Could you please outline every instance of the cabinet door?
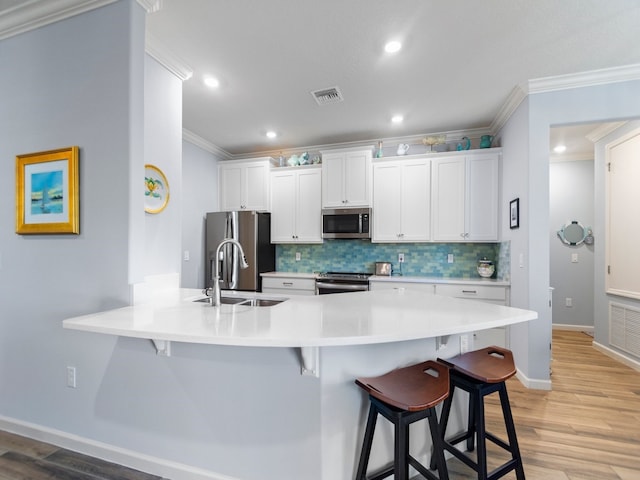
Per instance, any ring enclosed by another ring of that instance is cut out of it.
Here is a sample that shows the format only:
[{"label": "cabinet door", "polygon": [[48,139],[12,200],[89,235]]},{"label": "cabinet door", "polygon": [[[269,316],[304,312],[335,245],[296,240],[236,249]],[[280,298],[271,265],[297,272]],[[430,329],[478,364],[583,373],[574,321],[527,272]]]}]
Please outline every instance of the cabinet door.
[{"label": "cabinet door", "polygon": [[242,167],[238,165],[231,166],[224,166],[219,169],[219,182],[220,188],[219,203],[221,211],[241,210],[242,198],[241,194],[243,181],[242,180]]},{"label": "cabinet door", "polygon": [[402,205],[401,198],[401,167],[395,163],[383,163],[373,165],[373,212],[375,212],[372,219],[373,226],[372,233],[372,242],[395,242],[399,240],[401,232],[401,221],[399,213]]},{"label": "cabinet door", "polygon": [[433,228],[432,235],[434,241],[464,241],[465,227],[465,161],[464,156],[433,159],[432,206],[432,222]]},{"label": "cabinet door", "polygon": [[371,204],[370,187],[371,151],[358,152],[346,153],[344,161],[344,178],[345,206],[350,207],[366,207]]},{"label": "cabinet door", "polygon": [[406,242],[428,241],[430,237],[430,163],[428,159],[403,163],[402,168],[402,175],[400,187],[401,203],[398,215],[401,220],[401,233],[400,240]]},{"label": "cabinet door", "polygon": [[321,170],[317,168],[297,172],[296,195],[295,237],[297,242],[302,243],[322,243],[321,193]]},{"label": "cabinet door", "polygon": [[264,211],[269,211],[269,166],[265,163],[248,165],[244,168],[243,190],[243,201],[241,205],[241,209]]},{"label": "cabinet door", "polygon": [[499,156],[494,154],[467,158],[467,205],[466,212],[467,240],[472,241],[498,241],[498,206]]},{"label": "cabinet door", "polygon": [[322,203],[324,207],[344,207],[344,156],[339,154],[334,155],[323,155],[322,162]]},{"label": "cabinet door", "polygon": [[295,242],[295,235],[294,231],[296,199],[295,172],[289,170],[274,172],[271,175],[271,243],[291,243]]},{"label": "cabinet door", "polygon": [[368,207],[371,203],[371,151],[363,149],[363,151],[324,153],[322,161],[322,207],[336,208],[359,207]]}]

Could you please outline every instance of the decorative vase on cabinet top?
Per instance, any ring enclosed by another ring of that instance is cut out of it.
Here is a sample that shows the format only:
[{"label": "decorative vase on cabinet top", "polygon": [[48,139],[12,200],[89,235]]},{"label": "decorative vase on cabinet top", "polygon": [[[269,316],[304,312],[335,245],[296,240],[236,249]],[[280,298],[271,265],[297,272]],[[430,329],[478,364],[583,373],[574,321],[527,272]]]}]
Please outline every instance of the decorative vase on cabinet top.
[{"label": "decorative vase on cabinet top", "polygon": [[494,137],[490,135],[482,135],[481,137],[480,144],[480,148],[490,148]]}]

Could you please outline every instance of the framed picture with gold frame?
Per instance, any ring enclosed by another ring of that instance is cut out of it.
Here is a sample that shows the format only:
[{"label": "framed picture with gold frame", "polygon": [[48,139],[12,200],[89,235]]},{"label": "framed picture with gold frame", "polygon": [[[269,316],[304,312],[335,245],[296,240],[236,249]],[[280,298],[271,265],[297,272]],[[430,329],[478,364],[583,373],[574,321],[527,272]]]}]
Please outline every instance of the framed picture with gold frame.
[{"label": "framed picture with gold frame", "polygon": [[60,149],[20,155],[16,155],[16,234],[79,234],[79,177],[78,172],[79,146],[73,146]]},{"label": "framed picture with gold frame", "polygon": [[145,164],[145,212],[148,213],[155,214],[160,212],[165,209],[168,203],[170,191],[168,181],[161,169],[151,164]]}]

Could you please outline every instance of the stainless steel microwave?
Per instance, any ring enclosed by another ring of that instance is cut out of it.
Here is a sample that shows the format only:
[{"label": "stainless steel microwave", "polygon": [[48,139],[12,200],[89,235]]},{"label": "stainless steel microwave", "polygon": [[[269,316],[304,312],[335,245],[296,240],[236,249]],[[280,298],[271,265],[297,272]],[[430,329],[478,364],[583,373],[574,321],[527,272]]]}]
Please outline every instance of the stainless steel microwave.
[{"label": "stainless steel microwave", "polygon": [[371,208],[349,208],[347,209],[322,209],[323,238],[328,239],[366,239],[371,238]]}]

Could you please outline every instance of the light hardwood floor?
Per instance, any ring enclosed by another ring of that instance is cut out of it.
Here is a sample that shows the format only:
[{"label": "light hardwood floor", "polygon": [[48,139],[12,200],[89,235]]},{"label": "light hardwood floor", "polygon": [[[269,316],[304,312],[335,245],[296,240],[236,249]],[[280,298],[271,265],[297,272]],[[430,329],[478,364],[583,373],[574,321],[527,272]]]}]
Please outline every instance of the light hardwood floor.
[{"label": "light hardwood floor", "polygon": [[[640,480],[640,373],[600,353],[591,346],[592,338],[583,332],[553,330],[552,391],[527,390],[516,378],[509,379],[507,385],[527,480]],[[492,398],[488,403],[486,416],[489,430],[505,437],[497,400]],[[466,467],[456,460],[450,460],[448,464],[452,480],[474,478]],[[494,458],[500,458],[503,454],[498,447],[492,447]],[[515,473],[511,473],[502,478],[515,480]]]},{"label": "light hardwood floor", "polygon": [[[515,377],[507,383],[527,480],[640,480],[640,372],[635,371],[599,353],[591,346],[592,338],[581,332],[553,331],[552,391],[526,390]],[[34,480],[53,479],[76,480],[155,480],[159,478],[70,452],[60,448],[0,431],[0,480]],[[487,423],[490,431],[502,435],[503,429],[497,401],[490,397],[487,402]],[[451,480],[465,480],[474,478],[469,469],[455,459],[448,462]],[[490,457],[494,463],[504,458],[504,454],[495,447],[490,449]],[[502,478],[516,479],[513,472]]]}]

